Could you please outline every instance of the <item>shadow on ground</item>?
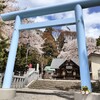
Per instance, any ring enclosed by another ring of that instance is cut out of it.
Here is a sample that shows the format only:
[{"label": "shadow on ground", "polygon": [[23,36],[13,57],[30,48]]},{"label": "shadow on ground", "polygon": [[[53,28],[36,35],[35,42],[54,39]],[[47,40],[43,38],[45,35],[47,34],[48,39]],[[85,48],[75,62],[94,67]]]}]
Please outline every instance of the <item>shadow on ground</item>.
[{"label": "shadow on ground", "polygon": [[65,98],[67,100],[74,100],[74,93],[64,92],[55,92],[55,95],[61,97],[61,98]]},{"label": "shadow on ground", "polygon": [[29,92],[25,91],[20,92],[22,91],[17,91],[17,93],[21,93],[25,94],[23,93],[31,94],[42,95],[46,95],[46,96],[50,95],[53,96],[57,96],[61,98],[64,98],[66,100],[74,100],[74,93],[69,92],[65,91],[54,91],[53,93],[39,92],[33,92],[33,91],[31,92],[27,91]]},{"label": "shadow on ground", "polygon": [[80,85],[75,85],[77,86],[65,87],[60,86],[58,87],[56,86],[55,88],[58,90],[62,90],[67,91],[71,90],[76,91],[80,91],[81,87]]}]

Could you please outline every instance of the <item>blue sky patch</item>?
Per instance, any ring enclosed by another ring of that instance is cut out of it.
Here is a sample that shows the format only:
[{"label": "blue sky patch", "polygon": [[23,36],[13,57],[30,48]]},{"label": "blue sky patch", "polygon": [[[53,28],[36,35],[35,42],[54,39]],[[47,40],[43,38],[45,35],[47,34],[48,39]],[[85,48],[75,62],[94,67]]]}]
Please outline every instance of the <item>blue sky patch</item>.
[{"label": "blue sky patch", "polygon": [[100,6],[96,7],[91,7],[89,10],[89,14],[96,12],[96,13],[99,12],[100,12]]},{"label": "blue sky patch", "polygon": [[48,19],[51,20],[55,20],[55,18],[51,16],[47,16]]},{"label": "blue sky patch", "polygon": [[97,24],[93,27],[96,28],[100,29],[100,24]]}]

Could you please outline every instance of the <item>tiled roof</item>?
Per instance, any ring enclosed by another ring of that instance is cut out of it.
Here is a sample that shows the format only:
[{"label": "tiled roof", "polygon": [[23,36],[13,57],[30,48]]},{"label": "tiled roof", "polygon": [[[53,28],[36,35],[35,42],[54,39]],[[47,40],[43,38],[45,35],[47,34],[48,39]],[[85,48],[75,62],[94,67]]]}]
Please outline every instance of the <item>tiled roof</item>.
[{"label": "tiled roof", "polygon": [[57,58],[53,59],[51,64],[51,68],[55,69],[59,69],[59,67],[67,60],[65,59],[60,58]]},{"label": "tiled roof", "polygon": [[79,66],[79,59],[77,58],[72,58],[71,61],[72,61],[77,65]]}]

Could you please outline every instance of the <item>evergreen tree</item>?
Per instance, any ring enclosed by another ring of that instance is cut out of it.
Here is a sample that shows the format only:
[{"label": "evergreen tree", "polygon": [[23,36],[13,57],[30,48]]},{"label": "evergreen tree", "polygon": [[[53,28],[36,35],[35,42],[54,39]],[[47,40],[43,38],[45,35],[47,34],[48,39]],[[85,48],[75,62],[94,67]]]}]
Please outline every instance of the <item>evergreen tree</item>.
[{"label": "evergreen tree", "polygon": [[8,50],[7,50],[9,46],[8,39],[4,39],[1,35],[0,37],[0,71],[3,72],[4,72],[7,60],[8,52]]},{"label": "evergreen tree", "polygon": [[[9,45],[8,40],[9,39],[5,39],[3,35],[2,28],[2,27],[4,24],[5,23],[0,20],[0,72],[4,72],[6,64],[8,52],[8,50],[7,50]],[[0,0],[0,14],[6,6],[4,4],[5,1],[4,0]]]},{"label": "evergreen tree", "polygon": [[96,39],[96,46],[100,46],[100,35],[98,39]]},{"label": "evergreen tree", "polygon": [[39,60],[39,55],[37,51],[30,46],[28,48],[27,45],[23,44],[22,45],[18,47],[16,59],[15,63],[15,67],[14,71],[17,72],[15,71],[20,71],[24,72],[26,69],[25,65],[26,66],[30,64],[32,64],[34,68],[35,66],[36,68],[36,64],[41,62]]},{"label": "evergreen tree", "polygon": [[43,49],[42,49],[44,53],[44,59],[48,60],[47,61],[47,65],[51,65],[50,64],[53,58],[57,57],[58,53],[57,46],[55,41],[52,35],[52,33],[53,29],[51,27],[47,27],[44,33],[43,34],[43,39],[45,39],[45,42],[43,46]]}]

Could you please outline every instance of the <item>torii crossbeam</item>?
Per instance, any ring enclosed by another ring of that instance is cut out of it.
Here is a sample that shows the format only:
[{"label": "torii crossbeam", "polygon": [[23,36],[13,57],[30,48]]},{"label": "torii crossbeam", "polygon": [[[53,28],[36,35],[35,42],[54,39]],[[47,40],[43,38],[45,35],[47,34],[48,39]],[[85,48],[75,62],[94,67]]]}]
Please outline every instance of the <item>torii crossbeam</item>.
[{"label": "torii crossbeam", "polygon": [[[8,88],[8,90],[11,86],[12,79],[14,66],[16,54],[17,49],[18,45],[19,35],[19,31],[29,29],[41,28],[49,26],[64,25],[69,25],[76,24],[77,33],[78,49],[79,58],[80,70],[81,82],[81,86],[86,86],[88,87],[90,91],[92,91],[91,87],[90,76],[88,62],[86,46],[85,34],[84,25],[83,14],[82,9],[85,8],[96,6],[100,6],[100,0],[80,0],[80,1],[69,3],[58,5],[51,6],[47,7],[39,8],[33,8],[28,10],[18,11],[8,13],[4,14],[1,14],[2,19],[5,21],[15,20],[15,26],[11,43],[10,50],[7,63],[5,74],[3,85],[2,89],[3,88]],[[75,10],[75,18],[64,19],[51,21],[39,23],[33,23],[25,24],[21,24],[21,20],[25,18],[40,16],[50,14],[62,12],[69,11],[73,11],[71,10]]]}]

